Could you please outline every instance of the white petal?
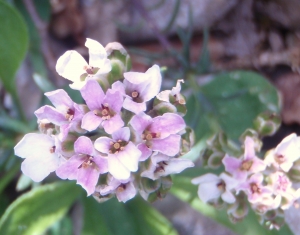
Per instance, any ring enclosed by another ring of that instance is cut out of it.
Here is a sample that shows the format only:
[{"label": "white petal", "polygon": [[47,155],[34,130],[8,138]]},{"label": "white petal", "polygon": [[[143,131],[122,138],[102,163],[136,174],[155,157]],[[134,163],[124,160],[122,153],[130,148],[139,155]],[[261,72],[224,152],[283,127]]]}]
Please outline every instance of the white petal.
[{"label": "white petal", "polygon": [[55,146],[53,138],[45,134],[29,133],[24,136],[21,140],[14,148],[15,152],[15,156],[16,155],[22,158],[33,157],[38,157],[44,154],[49,153],[50,153],[50,149],[54,146]]},{"label": "white petal", "polygon": [[191,180],[193,181],[190,181],[194,184],[199,184],[209,182],[215,182],[220,181],[220,178],[218,176],[211,173],[207,173],[207,174],[197,177]]},{"label": "white petal", "polygon": [[89,65],[100,68],[103,66],[104,61],[107,57],[107,54],[105,48],[98,42],[94,40],[87,38],[85,45],[89,50]]},{"label": "white petal", "polygon": [[85,73],[84,67],[87,66],[87,62],[85,60],[78,52],[72,50],[64,53],[58,60],[56,66],[56,70],[58,74],[65,78],[74,82],[80,80],[80,76]]}]

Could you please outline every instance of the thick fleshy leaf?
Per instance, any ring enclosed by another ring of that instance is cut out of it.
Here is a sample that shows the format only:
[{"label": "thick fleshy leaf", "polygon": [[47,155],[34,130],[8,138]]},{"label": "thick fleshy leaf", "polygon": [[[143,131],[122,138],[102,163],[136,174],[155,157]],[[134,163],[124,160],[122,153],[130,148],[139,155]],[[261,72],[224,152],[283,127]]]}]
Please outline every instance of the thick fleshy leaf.
[{"label": "thick fleshy leaf", "polygon": [[38,187],[21,196],[9,206],[1,218],[0,223],[0,234],[11,235],[23,235],[42,234],[53,224],[65,215],[75,200],[80,194],[81,191],[79,187],[72,183],[61,182],[46,185]]},{"label": "thick fleshy leaf", "polygon": [[[234,71],[215,75],[210,82],[200,87],[198,93],[189,98],[187,106],[188,112],[185,118],[188,124],[192,126],[195,130],[196,135],[198,139],[208,134],[213,133],[222,129],[231,139],[238,139],[245,129],[249,128],[252,124],[257,115],[268,110],[277,113],[280,111],[280,97],[275,87],[263,77],[257,73],[245,71]],[[196,103],[200,105],[195,105]]]},{"label": "thick fleshy leaf", "polygon": [[28,45],[28,34],[26,26],[24,21],[18,12],[14,8],[3,1],[0,1],[0,22],[2,22],[0,25],[0,52],[0,78],[2,82],[4,87],[14,95],[15,95],[16,89],[14,77],[16,72],[22,61],[25,55]]},{"label": "thick fleshy leaf", "polygon": [[125,203],[119,203],[116,199],[112,199],[104,203],[97,203],[93,198],[85,198],[84,201],[85,209],[82,235],[92,235],[96,233],[108,235],[122,235],[126,234],[135,235],[176,235],[178,234],[169,221],[155,209],[142,199],[138,197],[131,200]]}]

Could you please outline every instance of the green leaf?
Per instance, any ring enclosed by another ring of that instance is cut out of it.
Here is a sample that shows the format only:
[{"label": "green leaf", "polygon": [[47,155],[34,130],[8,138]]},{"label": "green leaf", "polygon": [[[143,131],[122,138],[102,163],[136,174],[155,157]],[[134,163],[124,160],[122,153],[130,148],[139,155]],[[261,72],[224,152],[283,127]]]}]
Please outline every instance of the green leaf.
[{"label": "green leaf", "polygon": [[72,204],[79,195],[81,191],[80,188],[71,182],[59,182],[38,187],[24,194],[11,204],[0,219],[0,234],[11,235],[24,235],[41,234],[49,227],[63,217],[69,209]]},{"label": "green leaf", "polygon": [[[263,77],[257,73],[245,71],[233,71],[235,72],[222,73],[215,76],[212,81],[200,88],[200,93],[204,96],[207,103],[201,103],[202,108],[207,111],[216,118],[221,127],[231,139],[237,139],[242,134],[244,130],[252,126],[254,120],[258,114],[265,111],[269,111],[277,113],[280,111],[280,99],[276,88]],[[208,120],[207,126],[210,125]],[[205,104],[209,109],[205,108]]]},{"label": "green leaf", "polygon": [[207,204],[202,202],[198,197],[197,192],[197,186],[191,184],[191,179],[207,172],[207,170],[200,168],[187,169],[183,174],[175,176],[173,180],[174,184],[170,192],[180,199],[190,204],[192,208],[198,211],[202,214],[206,216],[211,218],[221,224],[229,228],[233,231],[238,234],[245,235],[256,235],[260,234],[267,235],[291,235],[293,234],[286,224],[279,231],[275,230],[269,230],[260,225],[256,216],[254,212],[250,209],[248,214],[243,221],[239,222],[235,224],[231,223],[225,210],[218,210],[211,206]]},{"label": "green leaf", "polygon": [[118,202],[115,198],[100,204],[91,198],[84,199],[85,210],[84,225],[82,235],[104,234],[107,235],[122,235],[126,234],[135,235],[176,235],[177,233],[168,220],[141,198],[138,197],[125,203]]},{"label": "green leaf", "polygon": [[[3,175],[0,180],[0,195],[2,192],[5,188],[11,181],[15,176],[17,172],[18,172],[20,168],[20,164],[15,164],[15,165],[4,173],[5,172],[1,172],[3,173]],[[10,156],[13,157],[15,156]]]},{"label": "green leaf", "polygon": [[0,39],[0,77],[6,90],[10,91],[14,96],[16,92],[15,82],[14,78],[15,74],[23,59],[26,53],[28,45],[28,35],[25,23],[20,15],[14,8],[2,1],[0,1]]}]

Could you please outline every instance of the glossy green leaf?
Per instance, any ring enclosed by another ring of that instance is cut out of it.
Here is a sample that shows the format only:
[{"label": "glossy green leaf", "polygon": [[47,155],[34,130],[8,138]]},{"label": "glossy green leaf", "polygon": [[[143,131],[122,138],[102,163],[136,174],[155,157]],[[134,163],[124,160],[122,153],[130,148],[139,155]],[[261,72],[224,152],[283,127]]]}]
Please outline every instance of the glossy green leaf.
[{"label": "glossy green leaf", "polygon": [[0,234],[11,235],[24,235],[41,234],[49,227],[64,216],[72,204],[82,191],[80,187],[71,182],[59,182],[38,187],[21,196],[9,206],[3,215],[0,220]]},{"label": "glossy green leaf", "polygon": [[197,186],[191,184],[191,179],[200,175],[207,173],[207,170],[202,168],[195,168],[187,170],[182,174],[176,176],[173,180],[174,184],[170,192],[180,199],[190,204],[192,208],[196,209],[198,211],[202,214],[206,216],[211,218],[221,224],[229,228],[236,233],[242,235],[291,235],[293,234],[286,224],[279,231],[275,230],[269,230],[260,225],[257,218],[255,214],[252,210],[249,210],[249,213],[246,217],[242,222],[238,222],[234,224],[230,222],[227,214],[225,210],[218,210],[211,206],[207,204],[202,202],[198,197],[197,192]]},{"label": "glossy green leaf", "polygon": [[140,198],[136,198],[124,203],[118,202],[115,198],[103,203],[98,203],[92,198],[87,198],[84,203],[85,207],[84,227],[83,228],[82,235],[104,234],[107,235],[122,235],[126,234],[135,235],[176,235],[177,233],[168,220],[149,204]]},{"label": "glossy green leaf", "polygon": [[2,1],[0,1],[0,39],[0,77],[2,81],[5,88],[14,95],[16,91],[14,78],[15,74],[23,59],[26,53],[28,45],[28,35],[26,27],[24,21],[18,12],[12,7],[6,3]]},{"label": "glossy green leaf", "polygon": [[[202,98],[199,105],[204,113],[201,115],[206,116],[208,112],[217,122],[229,137],[233,139],[238,139],[245,129],[252,127],[253,121],[259,113],[269,110],[269,111],[277,113],[280,111],[280,99],[276,88],[263,77],[257,73],[244,71],[233,71],[235,72],[222,73],[215,76],[211,81],[200,88],[199,93],[200,98]],[[204,120],[204,126],[210,126],[210,120]]]}]

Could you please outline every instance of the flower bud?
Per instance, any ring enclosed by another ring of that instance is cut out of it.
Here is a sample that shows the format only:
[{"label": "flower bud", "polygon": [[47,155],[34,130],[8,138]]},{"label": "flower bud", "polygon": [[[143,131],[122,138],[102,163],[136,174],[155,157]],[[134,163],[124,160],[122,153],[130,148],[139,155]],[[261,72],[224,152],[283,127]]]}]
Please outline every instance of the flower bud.
[{"label": "flower bud", "polygon": [[189,127],[187,127],[185,128],[185,132],[181,137],[181,145],[180,154],[183,155],[190,151],[192,147],[193,146],[194,146],[195,135],[193,129]]},{"label": "flower bud", "polygon": [[266,113],[262,113],[257,116],[253,123],[254,125],[254,129],[262,136],[270,136],[274,134],[278,129],[280,127],[281,121],[280,117],[276,113],[264,112]]},{"label": "flower bud", "polygon": [[131,68],[131,60],[129,55],[122,45],[121,44],[116,42],[113,42],[108,44],[105,48],[107,53],[108,59],[110,59],[111,64],[112,68],[109,74],[108,73],[108,78],[109,84],[111,84],[120,79],[123,78],[123,73],[129,71]]}]

